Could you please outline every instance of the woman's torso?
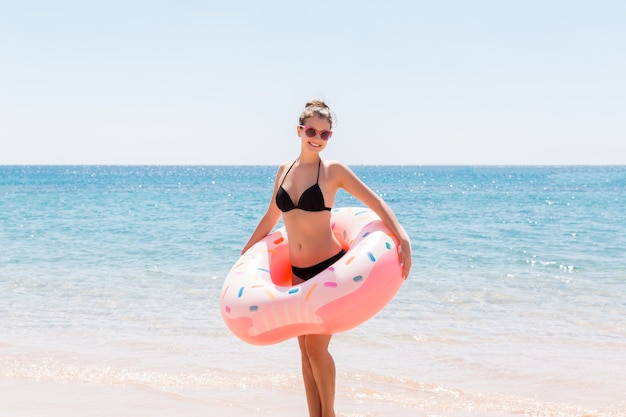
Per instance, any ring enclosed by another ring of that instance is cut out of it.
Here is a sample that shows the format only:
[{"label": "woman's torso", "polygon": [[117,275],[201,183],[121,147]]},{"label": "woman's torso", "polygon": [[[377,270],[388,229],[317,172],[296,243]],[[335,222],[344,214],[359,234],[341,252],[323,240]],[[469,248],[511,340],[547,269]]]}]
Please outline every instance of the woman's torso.
[{"label": "woman's torso", "polygon": [[[332,232],[330,219],[331,215],[329,209],[334,203],[337,187],[336,183],[329,178],[327,164],[317,161],[313,163],[301,164],[297,162],[291,165],[290,169],[285,164],[277,194],[286,193],[288,197],[283,195],[281,207],[286,204],[288,211],[283,211],[283,221],[288,235],[291,265],[298,267],[306,267],[314,265],[333,256],[341,249],[341,245]],[[316,183],[319,187],[323,201],[300,201],[304,193],[304,200],[315,200],[319,197],[315,188]],[[316,211],[308,211],[299,207],[316,206]]]}]

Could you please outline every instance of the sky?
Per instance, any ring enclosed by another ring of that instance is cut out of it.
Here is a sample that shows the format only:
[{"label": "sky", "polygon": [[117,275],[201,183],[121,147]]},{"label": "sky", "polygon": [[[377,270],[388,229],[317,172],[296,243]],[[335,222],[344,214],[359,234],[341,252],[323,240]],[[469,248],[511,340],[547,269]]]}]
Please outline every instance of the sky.
[{"label": "sky", "polygon": [[301,146],[295,128],[306,100],[320,97],[330,105],[337,118],[334,134],[322,156],[356,165],[581,165],[626,164],[626,1],[587,0],[400,1],[186,0],[116,0],[98,1],[0,0],[0,164],[129,164],[272,165],[297,158]]}]

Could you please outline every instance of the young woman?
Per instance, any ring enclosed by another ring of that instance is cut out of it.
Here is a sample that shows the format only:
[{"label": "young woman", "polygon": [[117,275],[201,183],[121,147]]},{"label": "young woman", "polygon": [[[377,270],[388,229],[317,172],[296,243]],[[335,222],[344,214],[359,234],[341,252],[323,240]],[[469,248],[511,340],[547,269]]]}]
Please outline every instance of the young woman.
[{"label": "young woman", "polygon": [[[242,253],[271,232],[277,224],[281,215],[288,237],[290,259],[293,273],[292,283],[296,285],[310,279],[337,261],[345,252],[331,231],[330,210],[334,203],[337,190],[342,188],[373,210],[400,241],[398,253],[403,269],[404,279],[408,276],[411,265],[411,250],[408,236],[389,206],[354,174],[345,164],[335,161],[322,160],[320,154],[326,147],[332,135],[333,117],[329,107],[321,100],[308,101],[300,116],[297,131],[301,144],[300,155],[296,160],[284,163],[278,168],[272,197],[268,209],[243,249]],[[302,372],[310,417],[334,417],[335,385],[336,375],[334,361],[328,350],[332,335],[305,335],[297,337],[302,357]]]}]

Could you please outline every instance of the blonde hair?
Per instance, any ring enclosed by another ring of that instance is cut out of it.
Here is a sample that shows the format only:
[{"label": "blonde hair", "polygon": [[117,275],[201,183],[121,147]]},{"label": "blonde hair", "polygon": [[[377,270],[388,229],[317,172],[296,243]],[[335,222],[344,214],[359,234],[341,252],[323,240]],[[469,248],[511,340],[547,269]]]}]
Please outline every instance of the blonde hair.
[{"label": "blonde hair", "polygon": [[305,105],[304,109],[300,115],[299,120],[299,124],[302,125],[307,118],[312,117],[318,117],[327,120],[330,124],[332,130],[334,123],[334,117],[329,107],[323,100],[319,99],[314,99],[308,101]]}]

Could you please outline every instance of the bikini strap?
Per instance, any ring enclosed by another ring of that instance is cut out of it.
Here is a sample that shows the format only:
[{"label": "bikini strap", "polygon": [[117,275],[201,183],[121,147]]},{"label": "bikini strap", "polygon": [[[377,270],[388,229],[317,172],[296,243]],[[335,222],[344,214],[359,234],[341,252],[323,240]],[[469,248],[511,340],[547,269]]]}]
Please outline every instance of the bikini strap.
[{"label": "bikini strap", "polygon": [[321,167],[321,159],[320,157],[318,164],[318,170],[317,179],[316,183],[319,183],[320,165]]},{"label": "bikini strap", "polygon": [[[291,165],[283,177],[283,178],[280,184],[282,186],[286,177],[290,171],[297,161],[297,158]],[[318,171],[318,175],[319,177],[319,173]]]}]

